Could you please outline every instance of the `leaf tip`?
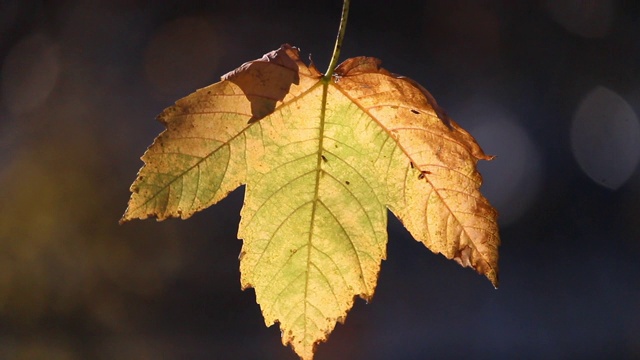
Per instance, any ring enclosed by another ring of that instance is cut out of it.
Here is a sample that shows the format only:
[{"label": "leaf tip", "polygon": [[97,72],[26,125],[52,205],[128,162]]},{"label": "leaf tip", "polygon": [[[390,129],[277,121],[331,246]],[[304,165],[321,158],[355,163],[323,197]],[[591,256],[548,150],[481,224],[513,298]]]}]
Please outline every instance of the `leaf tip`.
[{"label": "leaf tip", "polygon": [[492,269],[487,273],[485,275],[491,283],[493,285],[494,289],[498,289],[499,285],[499,278],[497,273],[498,272],[493,269]]},{"label": "leaf tip", "polygon": [[127,222],[128,222],[133,219],[132,218],[130,214],[130,206],[127,206],[126,210],[125,208],[125,211],[121,217],[118,221],[119,226],[120,225],[122,225]]}]

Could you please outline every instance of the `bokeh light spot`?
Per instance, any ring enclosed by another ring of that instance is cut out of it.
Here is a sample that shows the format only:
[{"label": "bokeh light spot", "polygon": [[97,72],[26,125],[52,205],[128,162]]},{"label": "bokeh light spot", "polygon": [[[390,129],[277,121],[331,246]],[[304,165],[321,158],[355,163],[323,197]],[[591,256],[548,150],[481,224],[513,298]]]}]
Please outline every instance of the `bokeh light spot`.
[{"label": "bokeh light spot", "polygon": [[217,72],[217,67],[220,57],[224,52],[220,37],[216,32],[214,27],[204,17],[184,17],[165,24],[159,28],[145,50],[144,63],[145,74],[148,81],[160,93],[170,97],[181,96],[198,88],[215,81],[214,76]]},{"label": "bokeh light spot", "polygon": [[49,96],[55,85],[60,71],[59,47],[49,38],[41,34],[34,34],[17,43],[10,51],[2,66],[1,77],[1,91],[4,105],[14,114],[20,114],[28,112],[43,104]]},{"label": "bokeh light spot", "polygon": [[531,206],[539,191],[542,177],[542,166],[538,149],[524,130],[506,115],[500,116],[501,111],[497,110],[492,118],[478,123],[471,131],[474,136],[487,154],[496,155],[495,160],[488,162],[480,162],[478,166],[483,176],[484,181],[481,191],[499,211],[499,223],[504,226],[514,222]]},{"label": "bokeh light spot", "polygon": [[470,0],[455,0],[439,2],[425,2],[424,8],[425,14],[424,28],[425,34],[417,39],[430,49],[442,64],[455,67],[457,71],[468,71],[499,63],[502,49],[501,19],[493,8],[482,2]]},{"label": "bokeh light spot", "polygon": [[616,93],[599,85],[584,97],[574,115],[572,126],[570,131],[572,150],[575,157],[582,170],[595,182],[608,188],[617,189],[625,183],[633,173],[640,158],[640,125],[636,114],[626,101]]},{"label": "bokeh light spot", "polygon": [[547,8],[552,18],[569,32],[587,38],[603,38],[609,33],[610,27],[614,17],[614,8],[612,0],[547,0]]}]

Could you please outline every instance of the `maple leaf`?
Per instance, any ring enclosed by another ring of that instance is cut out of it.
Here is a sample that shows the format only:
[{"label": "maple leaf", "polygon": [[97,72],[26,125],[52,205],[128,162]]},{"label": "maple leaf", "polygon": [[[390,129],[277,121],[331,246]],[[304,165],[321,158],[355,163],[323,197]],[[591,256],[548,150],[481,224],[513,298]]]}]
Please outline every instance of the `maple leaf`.
[{"label": "maple leaf", "polygon": [[386,257],[388,207],[415,238],[433,251],[479,272],[497,286],[498,235],[495,210],[480,193],[481,177],[475,167],[479,159],[489,160],[472,137],[442,111],[428,91],[410,79],[394,75],[381,68],[379,59],[367,57],[350,58],[337,67],[333,76],[325,79],[313,65],[307,66],[300,60],[297,48],[284,46],[223,76],[222,81],[199,90],[163,111],[157,118],[167,127],[142,157],[145,164],[131,187],[132,195],[122,221],[153,216],[160,220],[170,217],[185,218],[215,203],[242,184],[247,184],[238,237],[244,240],[240,256],[241,288],[253,287],[267,326],[280,323],[283,344],[290,344],[302,359],[312,359],[316,344],[326,339],[338,320],[343,322],[357,295],[368,300],[373,296],[382,260]]}]

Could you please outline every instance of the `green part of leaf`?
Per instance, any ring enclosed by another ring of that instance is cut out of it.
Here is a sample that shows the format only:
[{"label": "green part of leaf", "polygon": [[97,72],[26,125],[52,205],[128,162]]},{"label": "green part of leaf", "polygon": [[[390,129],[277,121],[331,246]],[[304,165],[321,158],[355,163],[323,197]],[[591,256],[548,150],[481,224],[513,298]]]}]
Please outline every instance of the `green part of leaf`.
[{"label": "green part of leaf", "polygon": [[388,208],[400,219],[414,237],[432,250],[486,275],[497,286],[498,235],[495,210],[479,192],[481,178],[476,169],[478,159],[489,160],[471,136],[446,115],[426,89],[411,80],[394,75],[381,68],[378,59],[362,57],[347,60],[337,68],[331,82],[326,82],[314,66],[305,66],[295,48],[286,45],[224,76],[222,81],[195,92],[164,111],[159,118],[167,127],[142,157],[145,164],[131,188],[133,194],[123,220],[151,217],[186,217],[219,201],[241,184],[247,184],[238,237],[244,240],[240,258],[242,288],[254,287],[266,324],[280,323],[283,344],[290,344],[303,359],[312,359],[316,344],[326,339],[338,320],[343,322],[357,295],[369,301],[373,296],[382,260],[386,257]]}]

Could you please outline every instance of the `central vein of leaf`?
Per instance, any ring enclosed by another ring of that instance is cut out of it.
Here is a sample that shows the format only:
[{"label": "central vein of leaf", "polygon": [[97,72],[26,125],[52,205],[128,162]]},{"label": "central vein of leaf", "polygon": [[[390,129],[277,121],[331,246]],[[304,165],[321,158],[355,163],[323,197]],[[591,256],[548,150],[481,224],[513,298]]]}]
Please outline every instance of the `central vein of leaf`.
[{"label": "central vein of leaf", "polygon": [[[304,312],[306,317],[307,311],[309,282],[311,266],[311,253],[313,246],[313,238],[315,222],[315,218],[319,201],[319,184],[322,172],[324,131],[326,111],[327,102],[328,82],[324,81],[323,86],[318,132],[318,146],[316,168],[315,190],[313,200],[309,234],[307,250],[306,277],[305,285],[304,304]],[[307,332],[307,324],[305,320],[305,335]]]}]

